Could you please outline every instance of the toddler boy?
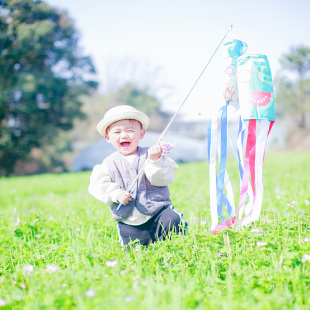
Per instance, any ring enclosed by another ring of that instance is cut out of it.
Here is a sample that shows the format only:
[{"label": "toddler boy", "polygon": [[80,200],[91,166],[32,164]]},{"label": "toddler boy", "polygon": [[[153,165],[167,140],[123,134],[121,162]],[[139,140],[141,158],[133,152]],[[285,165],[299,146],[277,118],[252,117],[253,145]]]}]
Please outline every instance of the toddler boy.
[{"label": "toddler boy", "polygon": [[[118,231],[122,245],[126,245],[131,241],[138,240],[141,245],[147,245],[158,240],[164,240],[172,230],[179,234],[181,223],[188,224],[181,219],[183,215],[176,212],[172,206],[168,185],[174,181],[174,170],[178,168],[177,164],[167,156],[163,154],[161,146],[157,145],[147,148],[139,147],[139,140],[143,138],[149,123],[149,119],[147,115],[128,105],[121,105],[108,110],[97,126],[98,131],[117,151],[104,159],[102,164],[94,166],[90,179],[89,193],[102,202],[110,205],[113,218],[118,222]],[[144,165],[144,170],[129,194],[128,191],[137,175]],[[117,206],[122,203],[121,209],[117,212]]]}]

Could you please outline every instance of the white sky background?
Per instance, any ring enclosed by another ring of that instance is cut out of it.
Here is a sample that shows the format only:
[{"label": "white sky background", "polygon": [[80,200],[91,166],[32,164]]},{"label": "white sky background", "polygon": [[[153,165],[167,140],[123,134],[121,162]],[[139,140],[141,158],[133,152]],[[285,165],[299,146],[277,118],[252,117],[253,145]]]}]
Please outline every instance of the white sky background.
[{"label": "white sky background", "polygon": [[[133,74],[134,78],[141,77],[148,79],[144,69],[148,63],[150,72],[160,68],[160,73],[154,83],[155,87],[163,90],[157,94],[162,100],[163,108],[174,113],[182,103],[196,80],[231,25],[233,25],[233,33],[239,39],[247,43],[249,53],[266,54],[269,61],[274,78],[280,67],[279,59],[283,54],[288,52],[291,46],[303,45],[310,46],[310,0],[263,0],[259,1],[231,0],[111,0],[46,0],[49,4],[67,10],[75,22],[80,35],[80,44],[86,54],[91,56],[97,69],[99,82],[103,91],[109,65],[120,70],[122,62],[126,59],[132,60],[138,67]],[[219,50],[180,112],[190,118],[202,117],[208,118],[222,106],[223,102],[221,49]],[[170,89],[163,88],[168,85]]]}]

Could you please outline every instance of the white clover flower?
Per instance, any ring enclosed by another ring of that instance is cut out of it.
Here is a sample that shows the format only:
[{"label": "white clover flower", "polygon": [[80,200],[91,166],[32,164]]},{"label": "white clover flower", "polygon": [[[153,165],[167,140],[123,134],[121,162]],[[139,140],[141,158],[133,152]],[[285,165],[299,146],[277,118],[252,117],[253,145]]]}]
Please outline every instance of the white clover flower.
[{"label": "white clover flower", "polygon": [[26,284],[22,283],[21,285],[20,283],[20,288],[22,289],[26,289]]},{"label": "white clover flower", "polygon": [[125,302],[130,302],[132,300],[132,296],[125,296]]},{"label": "white clover flower", "polygon": [[262,231],[258,228],[254,228],[250,231],[255,233],[259,233]]},{"label": "white clover flower", "polygon": [[85,291],[85,296],[89,298],[92,298],[96,296],[97,294],[97,292],[96,291],[92,289],[89,289]]},{"label": "white clover flower", "polygon": [[7,305],[6,299],[5,301],[3,298],[0,298],[0,306],[4,306],[3,307]]},{"label": "white clover flower", "polygon": [[76,228],[76,231],[79,232],[80,232],[80,228]]},{"label": "white clover flower", "polygon": [[305,239],[304,237],[304,242],[309,242],[310,240],[307,236]]},{"label": "white clover flower", "polygon": [[105,264],[106,266],[111,267],[115,267],[116,266],[118,262],[116,261],[112,261],[114,260],[110,261],[106,261]]},{"label": "white clover flower", "polygon": [[60,286],[63,288],[67,287],[69,285],[65,283],[64,283]]},{"label": "white clover flower", "polygon": [[60,270],[59,266],[55,265],[47,265],[46,270],[46,271],[51,272],[56,272]]},{"label": "white clover flower", "polygon": [[42,236],[39,234],[35,235],[36,238],[40,239]]},{"label": "white clover flower", "polygon": [[202,221],[201,220],[200,225],[205,226],[206,225],[206,221]]},{"label": "white clover flower", "polygon": [[29,274],[33,272],[34,270],[34,266],[30,264],[29,265],[25,265],[22,269],[24,269],[22,270]]},{"label": "white clover flower", "polygon": [[41,256],[40,254],[38,255],[37,256],[38,261],[40,259],[42,259],[46,256],[42,254]]},{"label": "white clover flower", "polygon": [[50,215],[49,220],[54,221],[55,221],[55,219],[52,215],[51,217]]},{"label": "white clover flower", "polygon": [[310,203],[310,201],[307,199],[304,200],[306,206],[308,206]]},{"label": "white clover flower", "polygon": [[256,246],[260,247],[261,246],[266,246],[267,244],[267,242],[256,242]]},{"label": "white clover flower", "polygon": [[310,254],[305,254],[301,260],[302,264],[303,263],[307,261],[310,261]]}]

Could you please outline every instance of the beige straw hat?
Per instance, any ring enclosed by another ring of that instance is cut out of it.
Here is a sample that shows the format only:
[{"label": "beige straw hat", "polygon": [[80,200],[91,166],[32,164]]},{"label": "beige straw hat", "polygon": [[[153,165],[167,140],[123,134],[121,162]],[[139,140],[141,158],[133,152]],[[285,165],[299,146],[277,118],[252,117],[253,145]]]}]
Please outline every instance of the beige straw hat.
[{"label": "beige straw hat", "polygon": [[97,130],[103,137],[106,133],[106,129],[113,123],[120,120],[127,119],[133,119],[138,121],[142,124],[142,128],[146,130],[149,124],[149,117],[145,114],[144,113],[137,110],[133,107],[128,105],[121,105],[112,108],[106,112],[103,119],[98,123],[97,128]]}]

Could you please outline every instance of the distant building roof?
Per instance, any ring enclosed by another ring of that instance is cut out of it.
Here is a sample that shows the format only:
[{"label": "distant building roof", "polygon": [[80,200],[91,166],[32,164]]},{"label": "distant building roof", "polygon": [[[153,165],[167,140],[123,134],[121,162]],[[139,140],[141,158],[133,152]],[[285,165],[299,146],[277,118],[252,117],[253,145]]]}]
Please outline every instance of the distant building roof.
[{"label": "distant building roof", "polygon": [[[179,135],[168,134],[161,140],[176,143],[176,147],[168,156],[178,162],[190,162],[207,160],[207,142],[205,141],[183,137]],[[116,151],[111,144],[107,142],[104,138],[101,138],[79,153],[72,164],[72,171],[79,171],[92,169],[94,165],[99,164],[108,156]],[[146,132],[144,138],[140,140],[140,146],[144,147],[156,145],[161,133],[150,132]]]}]

